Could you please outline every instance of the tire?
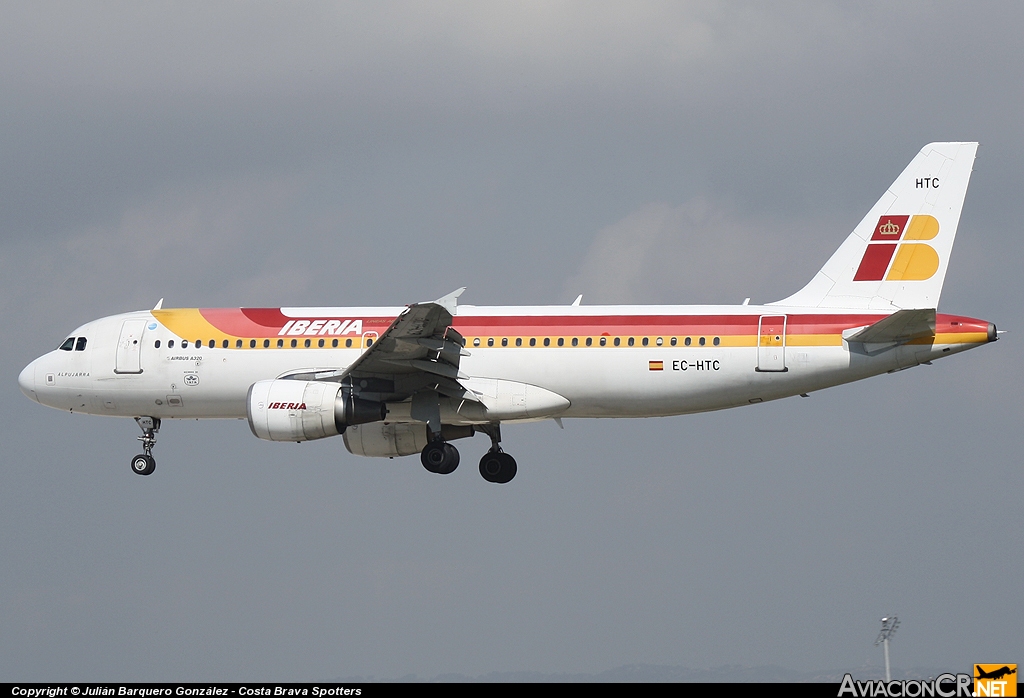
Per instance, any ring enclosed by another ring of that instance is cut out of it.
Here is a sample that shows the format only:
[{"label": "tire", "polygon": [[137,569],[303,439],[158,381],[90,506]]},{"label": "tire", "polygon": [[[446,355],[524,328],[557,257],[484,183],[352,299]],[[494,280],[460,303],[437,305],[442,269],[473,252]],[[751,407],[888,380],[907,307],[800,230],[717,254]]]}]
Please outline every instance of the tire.
[{"label": "tire", "polygon": [[509,454],[502,452],[488,452],[481,459],[479,466],[480,474],[486,481],[499,484],[505,484],[511,481],[515,476],[517,472],[517,465],[515,459]]},{"label": "tire", "polygon": [[490,451],[484,454],[479,463],[479,470],[482,477],[489,482],[497,482],[502,469],[502,453]]},{"label": "tire", "polygon": [[512,480],[517,474],[517,464],[514,458],[510,455],[506,453],[501,453],[500,456],[502,460],[502,467],[501,472],[498,478],[493,481],[499,484],[506,484]]},{"label": "tire", "polygon": [[442,473],[443,468],[446,466],[449,456],[446,449],[447,443],[442,441],[434,441],[427,444],[421,452],[421,462],[423,466],[428,472],[435,473]]},{"label": "tire", "polygon": [[449,474],[455,471],[460,462],[460,456],[459,452],[454,446],[449,443],[444,443],[445,462],[437,472],[440,474]]},{"label": "tire", "polygon": [[153,473],[156,466],[155,459],[150,456],[144,454],[140,454],[131,459],[131,468],[134,473],[141,475],[149,475]]}]

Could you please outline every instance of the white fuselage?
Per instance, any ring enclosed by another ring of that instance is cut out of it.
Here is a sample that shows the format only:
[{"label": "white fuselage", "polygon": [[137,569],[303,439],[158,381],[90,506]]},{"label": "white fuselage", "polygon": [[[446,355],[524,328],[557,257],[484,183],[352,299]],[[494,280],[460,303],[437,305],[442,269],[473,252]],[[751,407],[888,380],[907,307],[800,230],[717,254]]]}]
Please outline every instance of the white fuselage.
[{"label": "white fuselage", "polygon": [[[446,405],[445,423],[463,424],[551,417],[651,417],[716,410],[796,395],[920,364],[994,340],[994,327],[982,321],[939,314],[935,337],[867,352],[851,347],[842,332],[870,325],[885,314],[854,311],[758,306],[614,306],[486,307],[460,306],[453,325],[466,337],[466,352],[459,367],[472,389],[486,393],[498,381],[541,388],[569,402],[558,414],[508,413],[493,419]],[[256,382],[303,372],[334,371],[348,367],[403,308],[281,308],[282,318],[363,318],[359,333],[324,333],[321,321],[313,333],[287,334],[286,326],[271,328],[258,337],[241,339],[216,322],[190,336],[173,311],[143,311],[99,319],[81,326],[72,337],[88,339],[84,350],[53,350],[28,365],[18,379],[24,392],[39,403],[59,409],[100,415],[169,418],[246,418],[248,389]],[[389,405],[389,421],[414,421],[401,404]],[[780,322],[775,340],[767,334],[764,317]],[[135,352],[127,371],[117,371],[126,351]],[[125,328],[132,321],[142,330],[126,340]],[[343,339],[337,349],[322,340]],[[375,317],[380,331],[368,331]],[[344,340],[356,340],[346,349]]]}]

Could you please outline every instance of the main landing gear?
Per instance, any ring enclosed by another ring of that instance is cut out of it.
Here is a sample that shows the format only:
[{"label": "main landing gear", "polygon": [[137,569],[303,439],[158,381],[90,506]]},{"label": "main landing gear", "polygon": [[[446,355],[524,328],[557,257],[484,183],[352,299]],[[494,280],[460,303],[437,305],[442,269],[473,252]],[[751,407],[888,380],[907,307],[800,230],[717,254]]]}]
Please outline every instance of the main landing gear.
[{"label": "main landing gear", "polygon": [[458,467],[460,460],[459,452],[452,444],[437,438],[426,445],[421,452],[421,462],[427,471],[438,474],[450,474]]},{"label": "main landing gear", "polygon": [[156,438],[155,434],[159,431],[161,422],[159,418],[147,417],[135,417],[136,421],[144,433],[137,439],[142,442],[144,453],[134,456],[131,461],[131,470],[140,475],[150,475],[155,471],[156,462],[152,455],[152,449],[156,443]]},{"label": "main landing gear", "polygon": [[489,482],[503,484],[510,482],[515,476],[517,472],[517,465],[515,459],[510,455],[503,452],[500,446],[500,424],[495,424],[480,428],[490,437],[492,444],[490,450],[480,459],[479,470],[482,477]]},{"label": "main landing gear", "polygon": [[[481,459],[479,465],[480,474],[489,482],[504,484],[510,482],[517,474],[517,465],[515,459],[500,448],[500,427],[497,423],[475,427],[487,434],[491,440],[491,448]],[[427,471],[439,474],[449,474],[458,467],[460,459],[458,450],[452,445],[438,436],[429,442],[421,452],[421,462]]]}]

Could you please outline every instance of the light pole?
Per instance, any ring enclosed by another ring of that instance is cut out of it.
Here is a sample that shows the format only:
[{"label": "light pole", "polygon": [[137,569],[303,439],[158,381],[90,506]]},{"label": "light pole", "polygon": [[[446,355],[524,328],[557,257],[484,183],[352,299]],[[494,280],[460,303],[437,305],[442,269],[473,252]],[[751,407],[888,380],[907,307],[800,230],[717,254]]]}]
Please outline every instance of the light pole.
[{"label": "light pole", "polygon": [[882,628],[878,637],[875,642],[875,647],[882,643],[884,650],[885,666],[886,682],[891,681],[889,650],[889,640],[895,633],[899,626],[900,622],[897,616],[893,614],[881,619],[882,624]]}]

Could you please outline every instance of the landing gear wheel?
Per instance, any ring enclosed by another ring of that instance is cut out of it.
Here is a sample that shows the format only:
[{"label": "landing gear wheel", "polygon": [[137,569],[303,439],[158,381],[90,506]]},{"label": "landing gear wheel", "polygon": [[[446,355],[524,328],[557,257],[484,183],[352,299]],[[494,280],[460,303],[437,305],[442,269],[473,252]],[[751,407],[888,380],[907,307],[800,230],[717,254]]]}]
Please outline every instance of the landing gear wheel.
[{"label": "landing gear wheel", "polygon": [[455,447],[445,441],[434,441],[426,445],[421,453],[421,462],[427,471],[438,474],[449,474],[457,468],[460,461],[459,452]]},{"label": "landing gear wheel", "polygon": [[131,462],[132,471],[140,475],[150,475],[155,471],[156,462],[151,453],[156,443],[156,434],[159,430],[161,423],[159,418],[149,417],[135,417],[136,422],[143,431],[143,436],[137,438],[142,442],[144,453],[134,457]]},{"label": "landing gear wheel", "polygon": [[510,482],[515,476],[517,472],[517,465],[515,459],[509,454],[498,451],[490,451],[481,458],[479,466],[481,476],[489,482],[503,484]]},{"label": "landing gear wheel", "polygon": [[144,454],[139,454],[132,459],[131,464],[132,471],[140,475],[150,475],[155,471],[156,465],[155,459],[152,456]]}]

